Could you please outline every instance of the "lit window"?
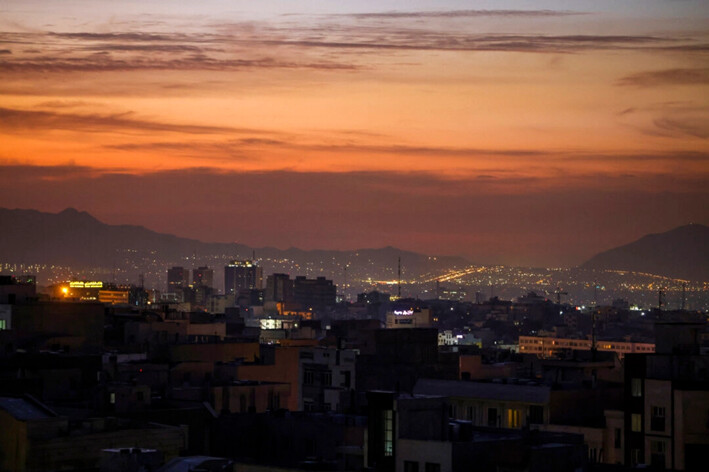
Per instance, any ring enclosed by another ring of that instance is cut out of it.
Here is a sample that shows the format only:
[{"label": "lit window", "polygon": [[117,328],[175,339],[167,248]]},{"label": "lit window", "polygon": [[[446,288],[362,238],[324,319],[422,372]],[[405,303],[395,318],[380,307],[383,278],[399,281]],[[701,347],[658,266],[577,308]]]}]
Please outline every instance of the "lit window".
[{"label": "lit window", "polygon": [[393,410],[386,410],[383,412],[384,432],[384,456],[393,456]]},{"label": "lit window", "polygon": [[507,409],[507,422],[509,428],[518,428],[521,426],[520,421],[520,411],[515,409]]},{"label": "lit window", "polygon": [[631,381],[631,396],[634,397],[641,397],[642,395],[642,379],[638,378],[632,378]]},{"label": "lit window", "polygon": [[2,319],[0,319],[0,330],[4,330],[7,329],[6,324],[7,324],[6,320]]},{"label": "lit window", "polygon": [[631,431],[636,432],[641,432],[642,430],[642,416],[639,414],[632,414],[631,417]]}]

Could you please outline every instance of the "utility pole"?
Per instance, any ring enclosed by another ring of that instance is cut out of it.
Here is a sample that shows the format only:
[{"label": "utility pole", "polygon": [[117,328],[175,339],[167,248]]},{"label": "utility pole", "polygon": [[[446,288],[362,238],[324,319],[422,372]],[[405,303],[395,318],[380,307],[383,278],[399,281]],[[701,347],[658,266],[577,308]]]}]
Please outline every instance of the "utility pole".
[{"label": "utility pole", "polygon": [[401,258],[399,255],[398,260],[398,295],[397,293],[398,299],[401,299]]},{"label": "utility pole", "polygon": [[343,294],[343,298],[346,303],[347,299],[347,264],[345,264],[344,267],[344,281]]}]

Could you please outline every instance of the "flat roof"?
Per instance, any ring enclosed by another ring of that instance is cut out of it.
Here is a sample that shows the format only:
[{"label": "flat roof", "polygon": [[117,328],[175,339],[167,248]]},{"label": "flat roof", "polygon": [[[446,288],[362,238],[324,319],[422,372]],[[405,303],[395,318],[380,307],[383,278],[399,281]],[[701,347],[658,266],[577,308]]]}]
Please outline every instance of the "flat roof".
[{"label": "flat roof", "polygon": [[436,395],[457,398],[461,397],[486,399],[502,401],[515,401],[544,404],[549,402],[551,388],[547,386],[539,386],[468,381],[462,380],[419,379],[414,387],[413,393],[417,395]]},{"label": "flat roof", "polygon": [[0,409],[6,410],[9,413],[15,418],[22,421],[46,419],[49,418],[54,418],[57,416],[49,410],[24,398],[0,397]]}]

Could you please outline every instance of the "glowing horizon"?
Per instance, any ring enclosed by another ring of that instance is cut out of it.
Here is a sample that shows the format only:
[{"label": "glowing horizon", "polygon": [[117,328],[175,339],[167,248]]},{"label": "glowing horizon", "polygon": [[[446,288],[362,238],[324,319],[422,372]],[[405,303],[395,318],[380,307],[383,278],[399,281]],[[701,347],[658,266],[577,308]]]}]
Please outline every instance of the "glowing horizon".
[{"label": "glowing horizon", "polygon": [[709,223],[709,146],[709,8],[701,2],[628,1],[582,4],[552,1],[463,2],[308,2],[201,2],[192,6],[165,2],[85,2],[9,1],[0,17],[0,172],[2,205],[56,211],[74,205],[108,222],[141,224],[156,230],[211,240],[240,240],[252,246],[347,248],[392,245],[428,253],[459,254],[478,260],[569,263],[639,236],[691,222]]}]

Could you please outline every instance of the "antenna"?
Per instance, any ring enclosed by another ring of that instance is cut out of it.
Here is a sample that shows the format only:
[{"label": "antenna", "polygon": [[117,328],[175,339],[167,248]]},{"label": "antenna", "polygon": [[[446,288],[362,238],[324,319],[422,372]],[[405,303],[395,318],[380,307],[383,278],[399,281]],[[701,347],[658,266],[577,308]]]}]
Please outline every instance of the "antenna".
[{"label": "antenna", "polygon": [[144,289],[144,275],[145,274],[141,273],[139,275],[139,287],[140,289]]},{"label": "antenna", "polygon": [[401,258],[399,255],[398,260],[398,297],[400,300],[401,296]]},{"label": "antenna", "polygon": [[347,264],[345,264],[344,267],[344,280],[343,295],[344,301],[347,301]]},{"label": "antenna", "polygon": [[568,295],[568,292],[564,291],[562,291],[560,287],[557,287],[556,293],[557,301],[557,305],[560,305],[561,303],[561,295]]},{"label": "antenna", "polygon": [[255,254],[255,250],[256,249],[252,250],[252,260],[255,264],[256,259]]},{"label": "antenna", "polygon": [[594,361],[595,363],[596,357],[596,353],[597,349],[596,342],[596,309],[595,306],[591,313],[592,317],[592,326],[591,339],[592,343],[591,345],[592,361]]}]

